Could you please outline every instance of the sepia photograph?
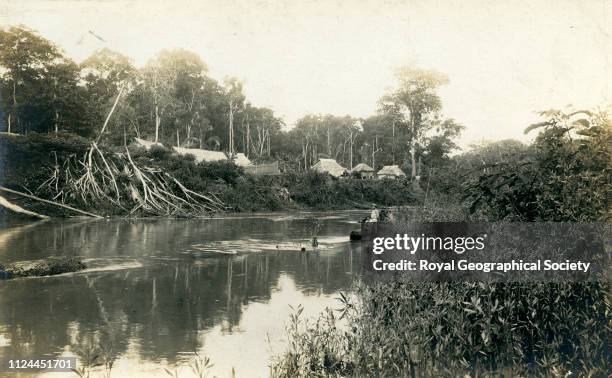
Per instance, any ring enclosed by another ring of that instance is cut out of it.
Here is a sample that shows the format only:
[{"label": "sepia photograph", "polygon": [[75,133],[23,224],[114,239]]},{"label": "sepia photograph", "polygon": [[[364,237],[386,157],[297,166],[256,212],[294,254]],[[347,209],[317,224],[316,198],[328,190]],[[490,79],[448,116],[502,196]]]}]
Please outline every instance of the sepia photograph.
[{"label": "sepia photograph", "polygon": [[612,0],[0,0],[0,377],[130,377],[289,378],[298,377],[506,377],[612,377],[611,329],[612,231]]}]

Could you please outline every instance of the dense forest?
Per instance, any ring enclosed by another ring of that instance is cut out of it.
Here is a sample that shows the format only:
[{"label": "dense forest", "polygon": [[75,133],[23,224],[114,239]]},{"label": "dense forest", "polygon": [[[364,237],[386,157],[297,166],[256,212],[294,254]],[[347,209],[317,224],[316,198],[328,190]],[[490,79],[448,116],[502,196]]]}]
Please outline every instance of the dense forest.
[{"label": "dense forest", "polygon": [[[607,213],[610,129],[609,114],[599,110],[548,110],[541,113],[543,121],[534,125],[524,125],[526,133],[539,133],[531,145],[512,140],[484,143],[458,155],[452,152],[458,149],[455,141],[465,127],[452,119],[444,118],[438,89],[450,81],[444,74],[411,66],[398,68],[395,88],[381,94],[377,113],[364,119],[347,116],[307,114],[290,127],[270,109],[253,106],[244,95],[241,81],[228,77],[221,83],[209,77],[207,64],[196,54],[185,50],[163,50],[142,68],[135,67],[128,57],[104,48],[78,64],[66,56],[59,47],[26,27],[13,27],[0,31],[1,131],[5,186],[28,189],[43,197],[88,208],[115,207],[111,214],[145,209],[154,214],[193,214],[194,206],[168,211],[181,198],[189,203],[194,195],[186,190],[212,194],[213,209],[278,210],[298,205],[320,208],[348,208],[359,204],[404,205],[426,198],[431,190],[467,203],[472,213],[488,209],[495,218],[513,218],[527,220],[573,220],[598,219]],[[313,172],[303,175],[320,158],[333,158],[348,169],[363,162],[377,169],[388,164],[398,164],[411,179],[387,185],[357,180],[331,181]],[[279,161],[284,178],[251,178],[233,164],[202,164],[170,154],[171,145],[225,151],[229,156],[242,151],[254,162]],[[127,148],[135,137],[163,143],[164,147],[145,152]],[[161,193],[174,195],[162,200],[155,196]]]},{"label": "dense forest", "polygon": [[105,48],[95,52],[79,64],[66,56],[58,46],[24,26],[0,30],[0,76],[2,112],[0,130],[18,134],[67,132],[87,138],[97,137],[113,105],[118,103],[101,140],[108,145],[125,145],[137,137],[171,146],[192,147],[224,151],[230,153],[243,152],[252,160],[258,162],[278,160],[284,169],[297,172],[307,169],[320,158],[333,158],[349,169],[362,161],[378,169],[386,164],[398,164],[414,176],[420,175],[426,166],[436,165],[457,147],[453,141],[464,127],[451,119],[444,119],[441,114],[442,104],[435,90],[449,81],[443,74],[406,66],[397,72],[397,90],[381,95],[378,113],[365,119],[327,114],[307,114],[291,128],[270,109],[255,106],[244,96],[242,82],[232,77],[219,82],[209,76],[207,64],[195,53],[181,49],[161,51],[143,67],[135,67],[128,57]]}]

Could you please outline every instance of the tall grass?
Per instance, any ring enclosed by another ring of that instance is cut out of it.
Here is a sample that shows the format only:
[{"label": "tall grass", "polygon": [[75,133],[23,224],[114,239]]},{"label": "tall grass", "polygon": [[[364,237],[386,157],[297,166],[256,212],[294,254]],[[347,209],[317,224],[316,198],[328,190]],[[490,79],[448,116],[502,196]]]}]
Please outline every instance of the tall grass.
[{"label": "tall grass", "polygon": [[[482,376],[575,376],[608,377],[611,360],[608,345],[611,321],[610,312],[610,288],[608,283],[481,283],[459,282],[436,283],[414,282],[370,283],[361,282],[355,285],[351,301],[344,295],[340,298],[343,304],[339,311],[329,310],[313,321],[302,318],[299,311],[291,317],[287,331],[289,343],[285,352],[275,357],[271,366],[274,377],[318,377],[341,376],[361,377]],[[432,202],[420,209],[403,215],[403,220],[442,221],[459,221],[475,216],[449,199],[434,197]],[[337,323],[341,316],[344,327]]]},{"label": "tall grass", "polygon": [[397,283],[366,285],[362,283],[355,288],[360,302],[349,304],[351,309],[345,312],[347,327],[338,327],[336,314],[330,310],[313,322],[300,318],[299,312],[292,316],[288,329],[289,343],[287,351],[276,359],[272,366],[274,377],[374,376],[405,377],[426,376],[607,376],[610,360],[607,343],[609,328],[609,308],[608,287],[602,284],[496,284],[474,283]]}]

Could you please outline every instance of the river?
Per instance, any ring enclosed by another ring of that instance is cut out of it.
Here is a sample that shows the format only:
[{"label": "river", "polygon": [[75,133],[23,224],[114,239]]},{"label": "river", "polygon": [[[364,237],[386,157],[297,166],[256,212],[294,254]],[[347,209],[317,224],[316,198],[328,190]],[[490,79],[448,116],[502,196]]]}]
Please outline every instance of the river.
[{"label": "river", "polygon": [[[164,369],[177,370],[180,376],[193,376],[189,366],[194,360],[195,352],[210,359],[213,364],[210,374],[227,378],[233,369],[239,377],[268,377],[270,357],[286,349],[286,326],[293,307],[304,306],[304,316],[315,317],[327,307],[338,307],[338,292],[348,290],[359,269],[359,243],[349,242],[348,232],[359,228],[358,221],[365,213],[357,211],[315,213],[303,212],[243,215],[223,215],[208,219],[141,219],[53,220],[24,225],[4,224],[0,230],[0,261],[8,262],[43,258],[49,256],[81,256],[88,267],[85,271],[48,277],[22,278],[0,282],[0,359],[83,355],[101,348],[115,358],[111,377],[169,377]],[[308,245],[313,229],[313,217],[319,221],[319,247],[315,250]],[[77,376],[73,373],[49,373],[42,376]],[[91,377],[102,376],[103,368],[97,367]],[[299,252],[303,245],[308,252]]]}]

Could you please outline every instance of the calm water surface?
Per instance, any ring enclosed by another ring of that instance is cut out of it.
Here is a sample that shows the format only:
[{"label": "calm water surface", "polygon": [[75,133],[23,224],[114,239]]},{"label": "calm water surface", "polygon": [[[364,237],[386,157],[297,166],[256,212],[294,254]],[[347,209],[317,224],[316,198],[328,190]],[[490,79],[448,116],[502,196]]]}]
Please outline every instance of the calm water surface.
[{"label": "calm water surface", "polygon": [[[350,211],[330,213],[284,213],[231,216],[195,220],[169,219],[50,221],[24,225],[3,224],[0,230],[0,261],[5,262],[43,258],[49,256],[81,256],[88,267],[87,271],[50,277],[26,278],[0,282],[0,358],[16,357],[71,356],[97,348],[107,349],[116,359],[112,372],[113,377],[137,377],[168,376],[163,368],[178,369],[179,376],[193,376],[189,367],[195,351],[210,358],[214,364],[212,374],[222,377],[230,376],[233,367],[238,376],[267,377],[270,357],[286,348],[285,328],[292,306],[304,305],[305,316],[315,316],[327,307],[337,307],[337,293],[349,288],[359,267],[359,243],[349,243],[348,232],[359,228],[357,221],[365,216],[363,212]],[[308,247],[313,215],[320,221],[319,249],[305,253],[298,252],[303,245]],[[52,373],[47,376],[77,376],[72,373]],[[101,376],[103,372],[98,369],[91,376]]]}]

